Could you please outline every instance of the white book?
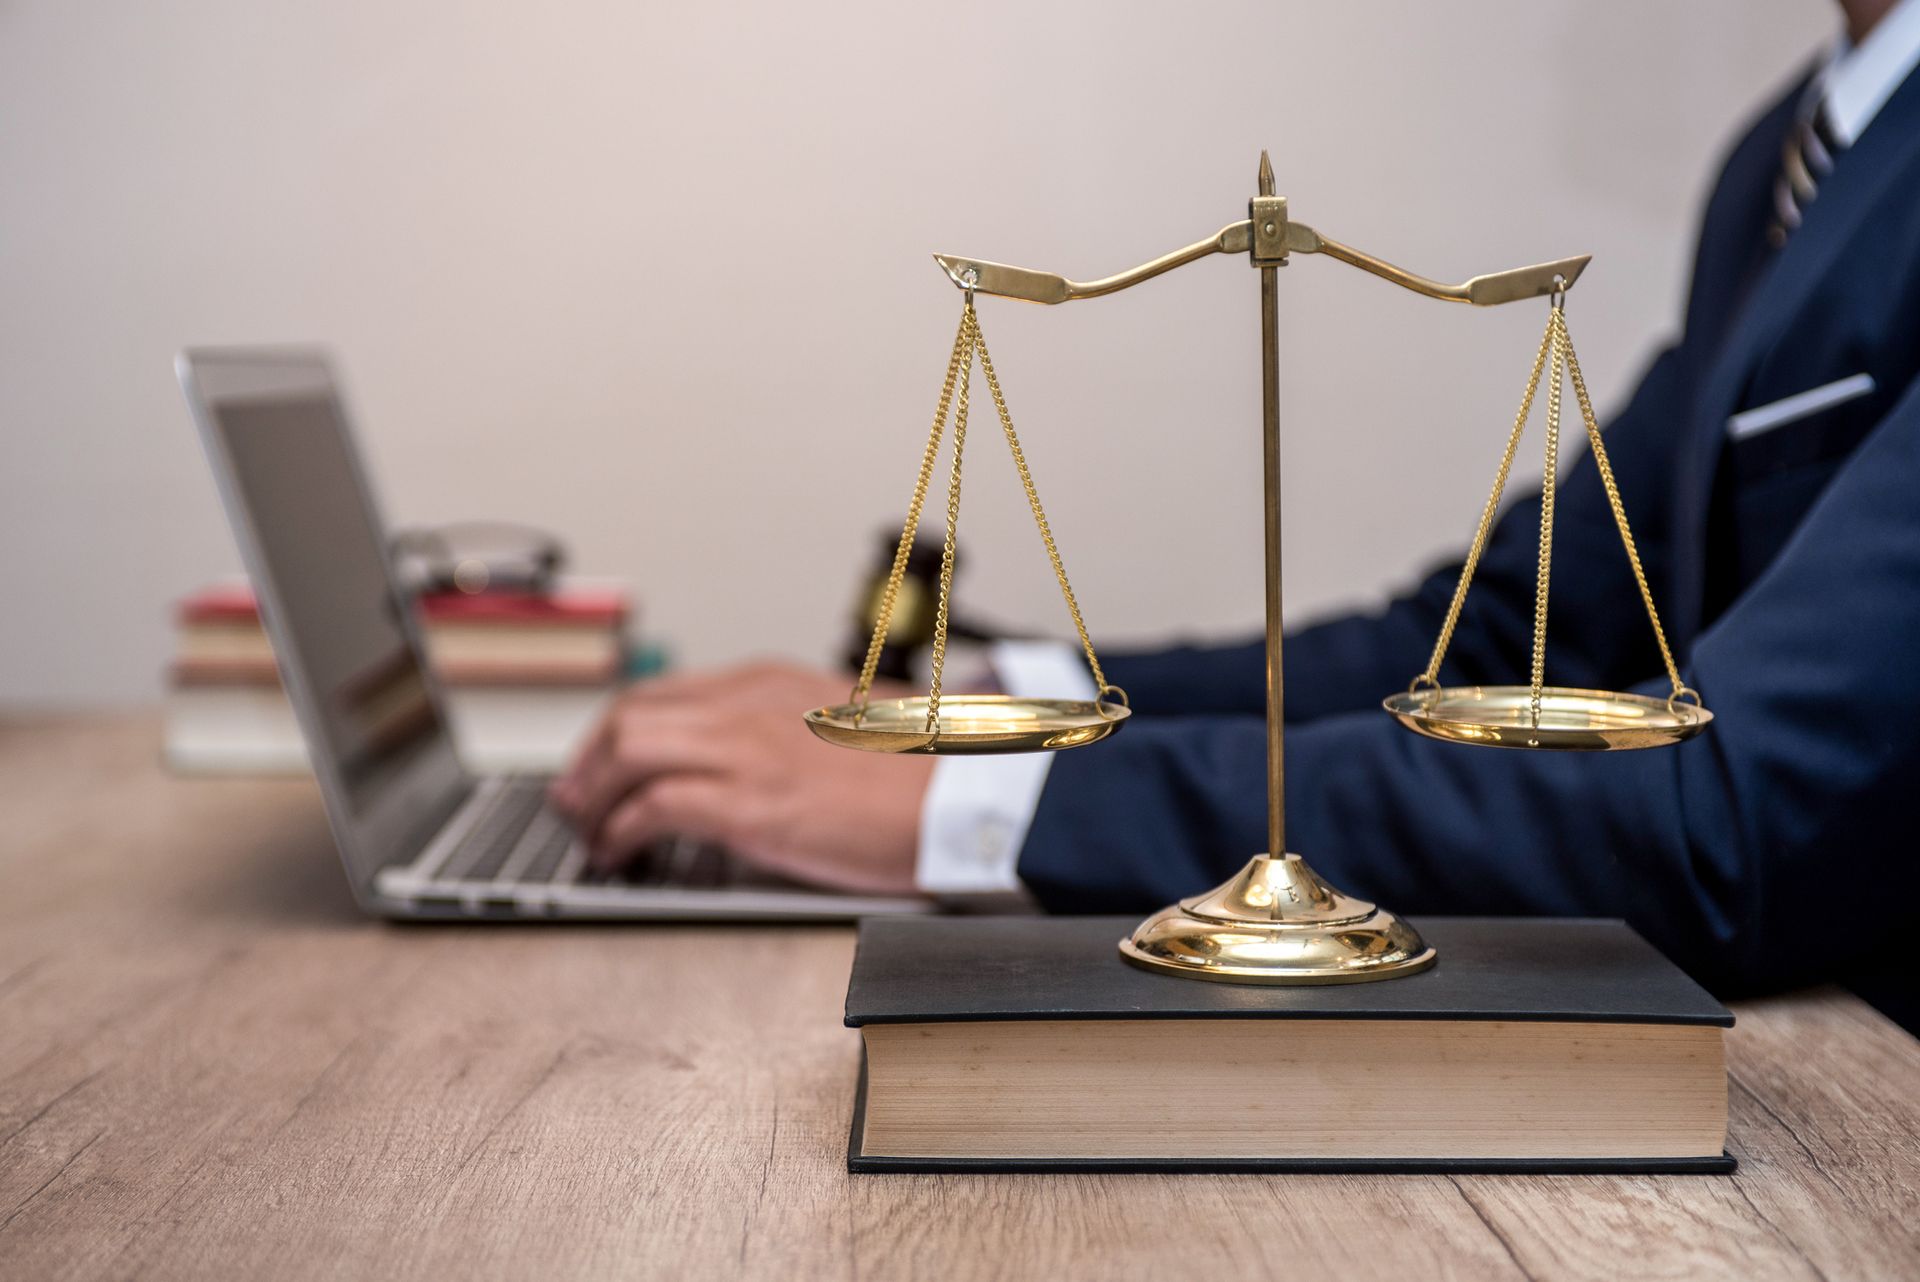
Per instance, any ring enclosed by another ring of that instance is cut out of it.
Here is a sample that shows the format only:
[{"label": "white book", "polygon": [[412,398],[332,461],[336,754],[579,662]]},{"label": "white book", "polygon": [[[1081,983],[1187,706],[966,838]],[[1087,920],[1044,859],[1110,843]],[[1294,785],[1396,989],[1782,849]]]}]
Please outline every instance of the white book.
[{"label": "white book", "polygon": [[[590,730],[618,686],[501,686],[453,687],[447,691],[449,719],[457,750],[467,767],[477,773],[554,773],[564,767],[579,740]],[[307,753],[291,706],[278,686],[270,684],[208,684],[174,687],[167,696],[163,752],[169,767],[183,773],[242,774],[294,774],[308,771]]]}]

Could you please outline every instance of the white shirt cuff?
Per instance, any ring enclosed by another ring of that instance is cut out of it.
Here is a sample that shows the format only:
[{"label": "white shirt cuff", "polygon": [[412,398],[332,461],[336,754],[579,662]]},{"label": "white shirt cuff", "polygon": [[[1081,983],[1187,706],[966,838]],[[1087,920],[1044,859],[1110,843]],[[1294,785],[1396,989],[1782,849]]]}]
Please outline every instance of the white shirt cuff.
[{"label": "white shirt cuff", "polygon": [[[1051,752],[998,756],[939,758],[921,811],[916,878],[920,890],[933,895],[993,894],[1020,890],[1016,864],[1037,808],[1051,762]],[[1062,642],[1001,641],[990,646],[988,659],[1003,692],[1017,696],[1092,700],[1094,685],[1078,651]]]}]

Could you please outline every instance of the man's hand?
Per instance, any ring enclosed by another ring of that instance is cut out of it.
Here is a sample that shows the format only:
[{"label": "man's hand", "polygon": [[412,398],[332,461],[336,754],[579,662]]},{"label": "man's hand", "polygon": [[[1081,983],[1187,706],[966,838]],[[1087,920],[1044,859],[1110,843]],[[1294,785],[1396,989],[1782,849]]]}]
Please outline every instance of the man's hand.
[{"label": "man's hand", "polygon": [[[575,821],[597,869],[616,868],[662,837],[684,836],[716,842],[769,871],[829,888],[866,893],[912,893],[920,808],[934,768],[931,758],[847,751],[819,741],[801,720],[809,708],[846,702],[850,681],[842,676],[791,665],[770,663],[654,679],[635,686],[614,703],[552,790],[552,802]],[[875,687],[875,698],[907,693]]]}]

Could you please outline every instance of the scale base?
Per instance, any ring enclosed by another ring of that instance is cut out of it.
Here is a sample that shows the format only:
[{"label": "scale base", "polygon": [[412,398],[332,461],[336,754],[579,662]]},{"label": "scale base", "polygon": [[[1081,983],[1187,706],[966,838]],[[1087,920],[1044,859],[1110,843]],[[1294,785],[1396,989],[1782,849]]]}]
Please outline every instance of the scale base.
[{"label": "scale base", "polygon": [[1364,982],[1413,975],[1432,966],[1438,955],[1407,922],[1369,902],[1344,895],[1319,877],[1298,855],[1261,855],[1216,890],[1168,907],[1145,920],[1118,948],[1124,960],[1143,969],[1194,979],[1241,984],[1304,985]]}]

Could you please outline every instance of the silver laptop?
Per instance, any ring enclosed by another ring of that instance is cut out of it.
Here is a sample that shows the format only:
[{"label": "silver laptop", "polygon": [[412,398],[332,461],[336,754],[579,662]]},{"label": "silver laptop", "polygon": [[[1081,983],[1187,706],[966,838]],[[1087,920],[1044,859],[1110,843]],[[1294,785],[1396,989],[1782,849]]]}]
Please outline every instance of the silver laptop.
[{"label": "silver laptop", "polygon": [[203,439],[324,798],[326,813],[354,893],[368,911],[399,917],[713,919],[843,919],[863,914],[927,910],[925,901],[826,893],[757,873],[719,848],[684,840],[664,842],[616,879],[594,879],[567,823],[544,805],[546,780],[534,777],[474,777],[457,761],[440,691],[424,663],[415,621],[391,570],[387,538],[352,440],[339,391],[324,355],[309,350],[188,350],[177,359],[178,377]]}]

